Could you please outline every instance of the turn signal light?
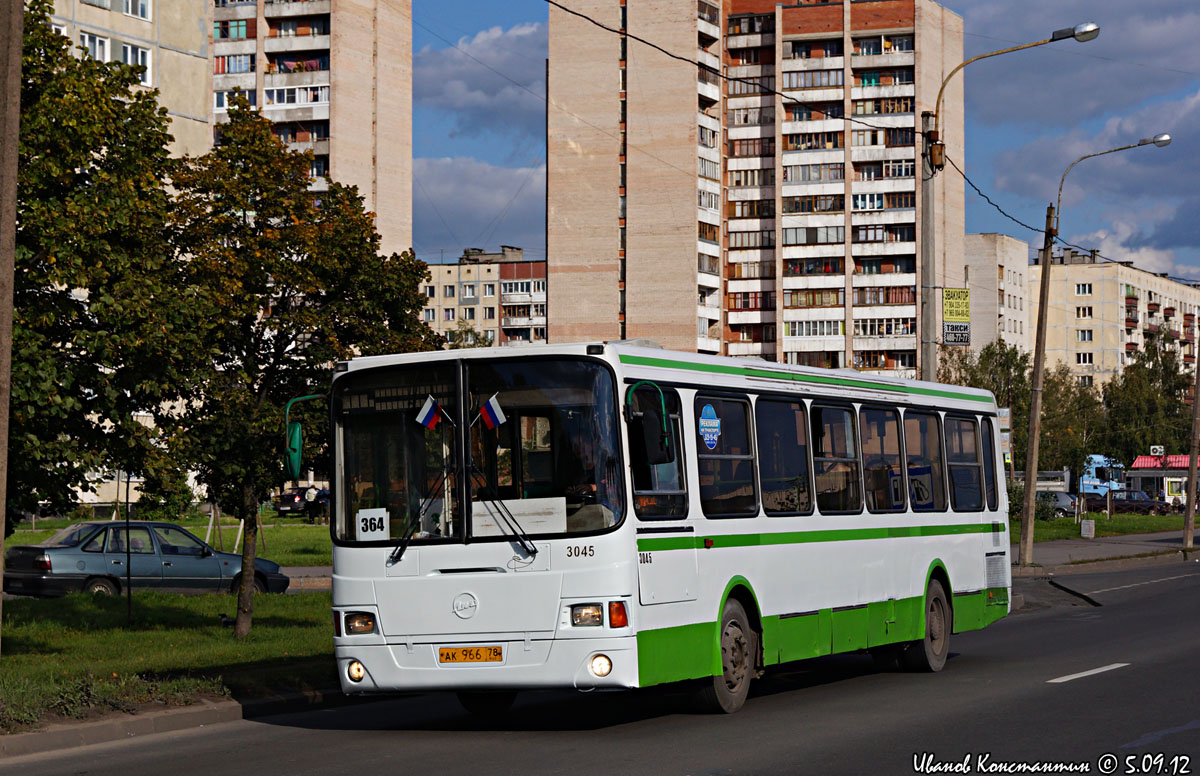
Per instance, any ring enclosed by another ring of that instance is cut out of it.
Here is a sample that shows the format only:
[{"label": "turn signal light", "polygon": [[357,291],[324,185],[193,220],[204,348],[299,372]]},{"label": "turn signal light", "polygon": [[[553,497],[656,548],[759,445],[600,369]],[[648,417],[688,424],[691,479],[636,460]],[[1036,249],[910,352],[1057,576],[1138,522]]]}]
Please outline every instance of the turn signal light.
[{"label": "turn signal light", "polygon": [[624,602],[620,601],[613,601],[608,604],[609,618],[609,626],[613,628],[623,628],[628,626],[628,618]]},{"label": "turn signal light", "polygon": [[364,612],[350,612],[345,615],[345,630],[347,635],[356,635],[367,634],[375,632],[375,618],[373,614]]}]

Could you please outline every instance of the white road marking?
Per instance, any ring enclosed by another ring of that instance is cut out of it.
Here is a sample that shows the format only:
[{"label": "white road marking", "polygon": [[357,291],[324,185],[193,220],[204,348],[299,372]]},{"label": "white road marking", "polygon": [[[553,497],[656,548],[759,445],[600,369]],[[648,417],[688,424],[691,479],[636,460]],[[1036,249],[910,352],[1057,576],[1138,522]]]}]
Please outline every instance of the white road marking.
[{"label": "white road marking", "polygon": [[1159,579],[1152,580],[1120,586],[1103,589],[1086,593],[1086,595],[1095,595],[1101,593],[1109,592],[1162,582],[1191,577],[1200,576],[1200,574],[1187,574],[1185,575],[1180,575]]},{"label": "white road marking", "polygon": [[1115,663],[1106,666],[1074,674],[1064,676],[1053,679],[1047,681],[1047,683],[1063,683],[1077,679],[1125,667],[1131,665],[1128,663]]}]

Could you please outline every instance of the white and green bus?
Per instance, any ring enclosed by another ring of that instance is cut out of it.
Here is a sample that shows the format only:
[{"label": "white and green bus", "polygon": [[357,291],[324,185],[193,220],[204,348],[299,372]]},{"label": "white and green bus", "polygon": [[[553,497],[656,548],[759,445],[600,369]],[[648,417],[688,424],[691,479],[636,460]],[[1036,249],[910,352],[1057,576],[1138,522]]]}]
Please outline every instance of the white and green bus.
[{"label": "white and green bus", "polygon": [[693,681],[697,700],[713,711],[735,712],[744,703],[751,680],[772,665],[860,649],[918,670],[941,670],[952,633],[982,628],[1009,612],[1010,576],[1006,492],[1001,484],[995,402],[986,391],[865,374],[671,352],[629,342],[366,357],[339,364],[332,384],[333,592],[336,661],[344,692],[455,690],[470,711],[499,710],[525,688],[619,689]]}]

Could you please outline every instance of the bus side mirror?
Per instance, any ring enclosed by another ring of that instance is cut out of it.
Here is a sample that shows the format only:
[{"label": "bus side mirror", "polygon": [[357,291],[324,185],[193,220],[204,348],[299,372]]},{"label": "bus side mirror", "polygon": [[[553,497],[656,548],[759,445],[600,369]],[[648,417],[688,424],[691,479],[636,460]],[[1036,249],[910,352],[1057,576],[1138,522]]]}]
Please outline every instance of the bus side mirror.
[{"label": "bus side mirror", "polygon": [[656,465],[674,462],[674,449],[669,434],[664,428],[663,420],[657,409],[651,406],[639,415],[634,415],[631,422],[636,432],[631,436],[642,441],[646,465]]},{"label": "bus side mirror", "polygon": [[300,475],[302,460],[302,427],[300,422],[289,422],[287,426],[287,442],[285,456],[285,466],[288,480],[297,480]]}]

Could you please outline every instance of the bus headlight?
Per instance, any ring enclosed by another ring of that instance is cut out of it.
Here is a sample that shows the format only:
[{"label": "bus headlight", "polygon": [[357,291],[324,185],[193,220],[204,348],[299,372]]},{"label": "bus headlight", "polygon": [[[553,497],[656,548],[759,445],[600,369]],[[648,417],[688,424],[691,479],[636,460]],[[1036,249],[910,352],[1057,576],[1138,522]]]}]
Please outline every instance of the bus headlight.
[{"label": "bus headlight", "polygon": [[365,612],[350,612],[345,615],[345,631],[347,635],[354,635],[367,634],[375,632],[375,618],[373,614]]},{"label": "bus headlight", "polygon": [[612,665],[610,658],[602,654],[598,654],[592,657],[589,666],[591,673],[600,678],[605,677],[611,673]]},{"label": "bus headlight", "polygon": [[357,683],[362,681],[365,676],[365,668],[362,663],[356,660],[352,660],[347,667],[347,675],[350,680]]},{"label": "bus headlight", "polygon": [[571,613],[572,625],[577,626],[603,626],[603,607],[599,604],[582,604],[571,606]]}]

